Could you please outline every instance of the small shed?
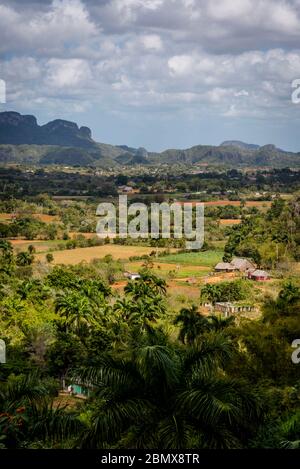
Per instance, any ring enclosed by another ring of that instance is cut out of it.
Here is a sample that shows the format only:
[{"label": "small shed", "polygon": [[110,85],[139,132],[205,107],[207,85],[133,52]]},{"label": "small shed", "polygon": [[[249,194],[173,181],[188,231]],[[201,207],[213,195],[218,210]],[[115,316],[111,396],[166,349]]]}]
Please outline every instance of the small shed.
[{"label": "small shed", "polygon": [[239,304],[228,302],[217,302],[215,305],[215,311],[217,311],[223,313],[224,317],[228,317],[238,313],[247,312],[253,311],[255,309],[252,305]]},{"label": "small shed", "polygon": [[245,272],[251,269],[255,269],[256,266],[252,262],[245,258],[241,258],[235,257],[237,258],[233,258],[230,264],[237,270],[241,272]]},{"label": "small shed", "polygon": [[119,192],[124,193],[133,193],[134,190],[132,186],[119,186],[118,188]]},{"label": "small shed", "polygon": [[71,384],[70,386],[72,389],[72,395],[73,395],[77,397],[88,397],[90,393],[90,389],[87,387],[81,384]]},{"label": "small shed", "polygon": [[265,281],[270,279],[270,276],[266,271],[257,269],[258,270],[255,270],[248,272],[248,278],[255,281]]},{"label": "small shed", "polygon": [[215,267],[215,271],[220,272],[231,272],[235,270],[235,267],[230,264],[232,263],[223,262],[219,262]]},{"label": "small shed", "polygon": [[126,272],[125,271],[124,276],[130,280],[136,280],[141,278],[140,274],[136,273]]}]

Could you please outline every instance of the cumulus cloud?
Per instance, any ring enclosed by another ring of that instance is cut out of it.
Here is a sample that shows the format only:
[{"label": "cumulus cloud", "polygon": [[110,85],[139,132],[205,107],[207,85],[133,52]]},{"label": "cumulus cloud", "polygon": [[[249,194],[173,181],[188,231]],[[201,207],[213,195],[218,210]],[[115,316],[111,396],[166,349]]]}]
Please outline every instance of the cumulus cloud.
[{"label": "cumulus cloud", "polygon": [[50,59],[46,64],[46,84],[52,88],[61,89],[65,89],[69,90],[70,88],[79,87],[86,84],[90,80],[91,76],[91,71],[88,62],[84,60],[80,59]]},{"label": "cumulus cloud", "polygon": [[162,43],[160,36],[155,34],[147,34],[149,35],[144,35],[141,39],[144,46],[146,50],[155,50],[159,51],[163,48]]},{"label": "cumulus cloud", "polygon": [[93,36],[97,31],[96,27],[89,17],[89,12],[83,3],[79,0],[53,0],[51,6],[47,9],[38,10],[26,9],[22,10],[22,5],[15,9],[9,6],[0,4],[0,52],[6,52],[25,53],[31,51],[38,55],[45,55],[53,53],[58,53],[61,48],[65,49],[70,44],[79,43],[87,40]]},{"label": "cumulus cloud", "polygon": [[0,0],[0,77],[8,82],[8,100],[12,106],[28,106],[28,111],[39,106],[50,110],[67,108],[73,112],[83,113],[97,103],[109,113],[128,115],[137,111],[144,114],[145,118],[187,110],[193,118],[202,112],[226,119],[289,119],[291,114],[290,85],[292,80],[300,76],[300,0],[209,0],[202,2],[195,0],[56,0],[42,1]]}]

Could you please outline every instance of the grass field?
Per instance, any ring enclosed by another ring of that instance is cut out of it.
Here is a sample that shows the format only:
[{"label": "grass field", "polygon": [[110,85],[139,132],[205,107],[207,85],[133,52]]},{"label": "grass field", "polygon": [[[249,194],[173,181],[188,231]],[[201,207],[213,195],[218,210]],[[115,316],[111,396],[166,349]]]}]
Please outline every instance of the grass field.
[{"label": "grass field", "polygon": [[9,222],[16,218],[17,217],[33,217],[45,223],[50,223],[57,222],[59,221],[59,217],[51,215],[45,214],[39,214],[33,213],[35,214],[17,213],[2,213],[4,212],[0,213],[0,221],[3,222]]},{"label": "grass field", "polygon": [[29,245],[35,246],[36,252],[45,252],[50,250],[51,249],[58,249],[60,245],[64,244],[67,242],[64,240],[35,240],[15,239],[11,239],[9,240],[13,247],[16,252],[27,250]]},{"label": "grass field", "polygon": [[[212,201],[204,202],[205,207],[206,206],[224,206],[228,205],[233,206],[239,206],[241,205],[241,201],[220,200],[215,200],[217,201]],[[246,201],[245,204],[248,207],[270,207],[272,202],[270,201],[258,201],[252,200],[254,201]]]},{"label": "grass field", "polygon": [[[151,270],[156,274],[163,277],[167,277],[170,272],[173,272],[175,277],[178,278],[184,279],[188,277],[201,277],[207,274],[210,270],[210,268],[206,266],[190,265],[181,265],[179,266],[173,263],[154,262]],[[130,262],[125,264],[125,270],[132,272],[136,272],[140,270],[143,266],[143,261],[137,262]]]},{"label": "grass field", "polygon": [[194,304],[199,305],[200,293],[199,286],[192,286],[182,283],[175,281],[168,281],[168,291],[167,289],[168,297],[168,301],[172,309],[176,310],[176,311],[180,310],[183,306],[188,305]]},{"label": "grass field", "polygon": [[45,214],[33,214],[32,216],[40,220],[45,223],[50,223],[57,222],[59,221],[59,217],[51,215]]},{"label": "grass field", "polygon": [[[123,246],[106,244],[108,245],[92,247],[78,248],[70,250],[64,250],[52,252],[54,259],[53,264],[63,264],[74,265],[83,261],[89,262],[94,259],[98,258],[102,258],[108,255],[112,255],[114,259],[128,260],[131,256],[138,256],[149,255],[153,251],[153,247],[135,246]],[[37,254],[36,259],[39,260],[45,260],[45,255],[41,254]],[[158,252],[165,250],[162,248],[158,248]]]},{"label": "grass field", "polygon": [[86,232],[88,233],[82,232],[69,232],[68,234],[71,239],[74,239],[79,236],[81,237],[82,236],[86,239],[90,239],[97,238],[98,240],[97,234],[94,232]]},{"label": "grass field", "polygon": [[209,250],[211,251],[197,252],[175,253],[159,258],[159,262],[162,263],[178,264],[179,265],[183,264],[193,266],[202,266],[212,268],[216,264],[222,260],[223,251],[219,250]]},{"label": "grass field", "polygon": [[[226,199],[220,199],[218,200],[208,201],[204,201],[204,206],[239,206],[241,205],[241,201],[234,201]],[[270,207],[272,202],[270,201],[263,201],[249,200],[245,202],[246,207],[249,207],[266,208]],[[178,203],[182,204],[182,205],[194,203],[201,203],[201,200],[193,199],[194,200],[184,201],[178,201]]]},{"label": "grass field", "polygon": [[4,212],[0,213],[0,221],[3,222],[12,221],[10,220],[14,217],[13,214],[9,213],[2,213]]}]

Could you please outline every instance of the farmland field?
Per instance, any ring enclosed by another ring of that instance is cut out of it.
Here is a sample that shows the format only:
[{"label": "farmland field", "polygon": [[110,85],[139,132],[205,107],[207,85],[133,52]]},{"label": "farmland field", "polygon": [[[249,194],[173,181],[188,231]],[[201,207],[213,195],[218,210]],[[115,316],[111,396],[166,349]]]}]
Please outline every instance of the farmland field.
[{"label": "farmland field", "polygon": [[[221,199],[220,200],[204,201],[204,206],[235,206],[239,207],[241,205],[241,201],[237,200],[232,201],[232,200],[225,199],[227,200]],[[247,207],[268,208],[270,207],[272,202],[270,201],[264,201],[248,200],[250,201],[245,201],[245,206]],[[183,205],[194,203],[201,203],[201,200],[193,199],[194,200],[184,201],[178,201]]]},{"label": "farmland field", "polygon": [[[212,201],[204,202],[205,206],[224,206],[228,205],[233,206],[241,206],[241,201],[220,200],[215,200],[217,201]],[[246,201],[245,204],[248,207],[270,207],[271,205],[271,201],[258,201],[252,200],[254,201]]]},{"label": "farmland field", "polygon": [[[108,245],[92,247],[78,248],[70,250],[65,250],[57,251],[52,253],[54,258],[53,264],[59,264],[74,265],[84,261],[89,262],[96,258],[102,258],[108,255],[112,255],[114,259],[122,259],[126,260],[133,256],[138,256],[149,255],[154,249],[150,247],[136,246],[123,246],[106,244]],[[36,259],[39,260],[45,260],[45,256],[42,254],[37,254]],[[157,251],[163,251],[163,248],[158,248]]]},{"label": "farmland field", "polygon": [[86,239],[90,239],[97,238],[97,234],[94,232],[74,232],[70,231],[68,234],[71,239],[74,239],[79,236],[82,237],[84,237]]},{"label": "farmland field", "polygon": [[178,282],[174,281],[168,281],[168,298],[171,305],[174,309],[178,310],[185,304],[194,304],[199,302],[200,291],[199,286],[193,286]]},{"label": "farmland field", "polygon": [[223,251],[219,250],[214,250],[212,251],[196,252],[174,253],[160,258],[159,261],[163,263],[165,262],[169,263],[178,264],[182,264],[194,266],[199,266],[212,267],[216,264],[222,260]]},{"label": "farmland field", "polygon": [[[173,263],[159,262],[154,262],[151,270],[157,275],[163,276],[167,276],[171,272],[173,272],[176,278],[197,277],[201,277],[209,272],[210,268],[206,266],[200,265],[177,265]],[[132,272],[136,272],[141,269],[143,265],[142,261],[137,262],[133,261],[125,264],[125,269]]]},{"label": "farmland field", "polygon": [[48,251],[51,249],[57,249],[62,245],[66,243],[66,241],[62,240],[36,240],[16,239],[10,239],[10,242],[16,252],[27,250],[30,245],[35,247],[36,252],[43,252]]},{"label": "farmland field", "polygon": [[241,223],[241,219],[220,219],[220,225],[223,225],[227,226],[239,224]]},{"label": "farmland field", "polygon": [[9,222],[18,217],[19,216],[26,217],[26,216],[35,218],[45,223],[50,223],[57,222],[59,221],[59,217],[52,215],[45,214],[41,213],[32,213],[34,214],[28,213],[29,214],[23,213],[2,213],[4,212],[0,213],[0,221],[3,222]]}]

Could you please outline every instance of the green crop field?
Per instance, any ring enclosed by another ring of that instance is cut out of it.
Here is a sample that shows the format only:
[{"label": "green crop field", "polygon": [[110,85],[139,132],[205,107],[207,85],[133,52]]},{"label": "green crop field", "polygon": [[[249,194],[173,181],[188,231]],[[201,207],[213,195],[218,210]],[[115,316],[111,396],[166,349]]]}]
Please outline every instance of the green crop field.
[{"label": "green crop field", "polygon": [[212,267],[216,264],[222,260],[223,251],[219,250],[211,250],[209,251],[199,252],[195,252],[175,253],[162,257],[158,258],[161,263],[168,262],[166,263],[182,264],[197,265],[201,266]]}]

